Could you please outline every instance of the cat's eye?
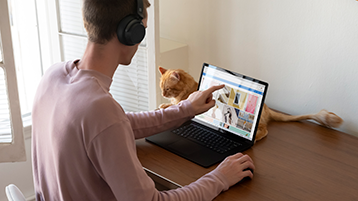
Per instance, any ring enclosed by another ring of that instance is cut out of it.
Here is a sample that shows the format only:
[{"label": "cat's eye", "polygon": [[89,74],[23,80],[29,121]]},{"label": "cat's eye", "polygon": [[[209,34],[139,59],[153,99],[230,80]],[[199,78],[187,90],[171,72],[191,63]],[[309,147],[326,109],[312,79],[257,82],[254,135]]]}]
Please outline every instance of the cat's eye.
[{"label": "cat's eye", "polygon": [[169,88],[167,88],[166,91],[169,91]]}]

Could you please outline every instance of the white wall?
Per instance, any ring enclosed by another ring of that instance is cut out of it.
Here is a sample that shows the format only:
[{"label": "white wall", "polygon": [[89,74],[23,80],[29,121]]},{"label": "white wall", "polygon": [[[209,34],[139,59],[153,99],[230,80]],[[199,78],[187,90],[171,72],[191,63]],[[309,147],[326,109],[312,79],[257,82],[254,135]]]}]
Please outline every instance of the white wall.
[{"label": "white wall", "polygon": [[267,81],[270,85],[266,103],[271,107],[292,114],[314,113],[323,108],[334,112],[346,120],[339,130],[358,136],[358,119],[355,115],[358,111],[358,85],[356,79],[358,75],[358,2],[354,0],[256,0],[166,0],[160,2],[160,31],[161,37],[188,44],[189,58],[189,73],[198,79],[202,63],[205,62],[223,67]]}]

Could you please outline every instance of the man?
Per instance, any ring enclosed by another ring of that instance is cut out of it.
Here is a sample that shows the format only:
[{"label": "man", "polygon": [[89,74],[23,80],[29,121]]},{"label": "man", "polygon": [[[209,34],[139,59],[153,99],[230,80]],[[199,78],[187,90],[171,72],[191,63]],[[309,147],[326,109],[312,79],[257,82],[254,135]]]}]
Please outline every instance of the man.
[{"label": "man", "polygon": [[[214,106],[215,102],[212,98],[212,93],[224,86],[218,86],[212,87],[205,91],[193,93],[188,99],[176,105],[163,110],[137,113],[125,113],[121,107],[112,97],[109,90],[113,75],[119,64],[129,65],[140,43],[128,44],[120,41],[117,33],[119,24],[122,19],[131,14],[136,14],[138,6],[143,2],[134,0],[84,0],[83,9],[83,17],[89,41],[82,59],[55,64],[46,72],[41,81],[35,98],[33,110],[33,144],[32,149],[34,182],[37,200],[106,200],[140,201],[151,200],[183,200],[188,201],[211,200],[222,191],[227,189],[245,177],[253,177],[252,173],[245,169],[249,168],[254,169],[253,163],[249,156],[239,153],[224,160],[216,169],[189,185],[179,189],[163,192],[157,191],[153,182],[145,173],[136,155],[135,139],[146,137],[179,125],[196,115],[204,112]],[[142,26],[147,27],[146,8],[150,5],[148,1],[144,0],[144,6]]]}]

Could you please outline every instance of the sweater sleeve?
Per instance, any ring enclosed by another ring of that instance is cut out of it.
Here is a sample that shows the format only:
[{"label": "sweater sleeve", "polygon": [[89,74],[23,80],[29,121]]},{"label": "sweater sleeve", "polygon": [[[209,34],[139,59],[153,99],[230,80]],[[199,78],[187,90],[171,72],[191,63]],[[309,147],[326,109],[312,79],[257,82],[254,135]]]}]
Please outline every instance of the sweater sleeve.
[{"label": "sweater sleeve", "polygon": [[196,181],[182,188],[160,192],[155,189],[154,182],[147,175],[142,167],[140,162],[137,157],[134,136],[128,121],[123,121],[115,124],[106,129],[93,139],[88,149],[88,155],[101,178],[107,183],[117,200],[146,201],[194,201],[208,201],[213,199],[222,191],[228,189],[227,183],[222,175],[215,170],[205,175]]},{"label": "sweater sleeve", "polygon": [[149,136],[169,129],[178,126],[187,121],[195,116],[191,104],[189,100],[183,100],[178,105],[174,105],[165,109],[156,110],[147,112],[144,112],[126,113],[127,117],[130,121],[133,131],[135,138],[137,139]]},{"label": "sweater sleeve", "polygon": [[219,194],[223,191],[228,190],[229,186],[227,182],[224,178],[218,171],[215,170],[203,176],[196,181],[184,187],[168,191],[159,192],[159,193],[155,195],[159,197],[153,200],[167,201],[168,200],[184,200],[207,201],[212,200]]}]

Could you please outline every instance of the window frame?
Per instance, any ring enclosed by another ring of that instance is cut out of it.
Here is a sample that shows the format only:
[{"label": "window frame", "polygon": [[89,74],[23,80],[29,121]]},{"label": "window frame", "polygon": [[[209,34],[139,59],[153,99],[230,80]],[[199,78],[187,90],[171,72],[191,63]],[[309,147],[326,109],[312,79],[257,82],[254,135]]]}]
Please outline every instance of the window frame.
[{"label": "window frame", "polygon": [[4,69],[5,80],[7,91],[10,116],[10,121],[13,138],[11,143],[0,143],[0,162],[13,162],[26,161],[26,154],[24,138],[24,131],[21,114],[19,98],[18,92],[16,72],[15,65],[13,49],[12,44],[12,40],[9,15],[9,9],[7,0],[3,1],[0,1],[0,28],[2,47],[3,58],[3,62],[0,63],[0,67]]},{"label": "window frame", "polygon": [[149,94],[149,110],[153,110],[158,108],[157,99],[157,89],[159,85],[158,68],[159,64],[160,54],[159,44],[160,38],[159,33],[160,29],[159,24],[159,0],[152,0],[151,5],[147,10],[148,16],[152,16],[147,20],[148,29],[147,27],[147,34],[148,38],[152,38],[154,40],[147,40],[148,46],[148,78],[149,84],[148,82],[149,88],[148,86]]}]

